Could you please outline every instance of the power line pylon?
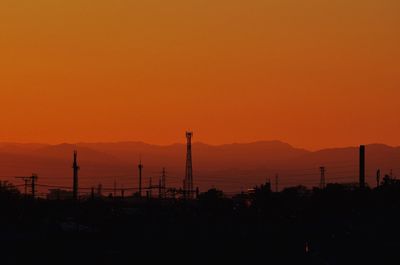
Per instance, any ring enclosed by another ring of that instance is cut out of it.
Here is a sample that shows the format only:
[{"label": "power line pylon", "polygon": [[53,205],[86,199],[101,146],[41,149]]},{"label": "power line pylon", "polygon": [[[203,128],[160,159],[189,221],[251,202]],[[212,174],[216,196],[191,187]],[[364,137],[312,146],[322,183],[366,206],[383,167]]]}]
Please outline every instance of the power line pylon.
[{"label": "power line pylon", "polygon": [[185,200],[186,199],[193,199],[194,195],[193,184],[193,177],[192,156],[192,140],[193,132],[188,131],[187,133],[186,131],[187,145],[186,166],[185,177],[183,185],[183,190]]}]

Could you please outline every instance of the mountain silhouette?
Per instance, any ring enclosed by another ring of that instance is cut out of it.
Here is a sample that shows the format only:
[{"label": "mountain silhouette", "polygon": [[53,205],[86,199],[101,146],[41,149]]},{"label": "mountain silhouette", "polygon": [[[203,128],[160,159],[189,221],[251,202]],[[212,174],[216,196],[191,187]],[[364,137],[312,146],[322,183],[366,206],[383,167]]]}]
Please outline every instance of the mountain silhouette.
[{"label": "mountain silhouette", "polygon": [[[167,169],[167,182],[168,186],[180,187],[184,176],[186,148],[185,144],[175,144],[162,146],[148,144],[141,142],[121,142],[117,143],[92,143],[62,144],[56,145],[4,143],[0,143],[0,175],[2,180],[6,179],[15,182],[14,176],[24,176],[33,173],[37,173],[42,183],[70,186],[72,179],[72,150],[78,150],[78,162],[81,168],[80,173],[80,185],[89,187],[101,183],[105,186],[112,186],[115,180],[120,187],[137,187],[137,164],[140,157],[144,165],[144,186],[151,176],[156,184],[163,167]],[[312,151],[301,149],[279,141],[261,141],[250,143],[239,143],[219,145],[210,145],[203,143],[193,143],[194,181],[202,190],[214,187],[230,191],[240,191],[269,180],[275,182],[275,175],[279,174],[280,187],[302,184],[308,186],[317,186],[319,181],[319,166],[326,166],[326,182],[356,182],[358,178],[358,147],[334,148]],[[372,144],[366,146],[367,176],[367,182],[374,186],[376,169],[380,168],[383,174],[389,174],[391,170],[395,175],[400,169],[400,148],[379,144]]]}]

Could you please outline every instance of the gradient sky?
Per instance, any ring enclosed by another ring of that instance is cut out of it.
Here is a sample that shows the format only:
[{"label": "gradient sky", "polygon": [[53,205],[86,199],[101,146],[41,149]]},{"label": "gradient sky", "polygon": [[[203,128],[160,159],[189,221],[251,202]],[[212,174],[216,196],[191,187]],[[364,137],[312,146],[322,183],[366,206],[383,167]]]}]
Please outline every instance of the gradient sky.
[{"label": "gradient sky", "polygon": [[279,139],[297,146],[311,149],[376,142],[400,146],[400,0],[388,0],[159,0],[0,0],[0,141],[59,143],[63,142],[140,140],[151,143],[162,144],[184,141],[184,131],[189,128],[195,131],[195,140],[214,144]]}]

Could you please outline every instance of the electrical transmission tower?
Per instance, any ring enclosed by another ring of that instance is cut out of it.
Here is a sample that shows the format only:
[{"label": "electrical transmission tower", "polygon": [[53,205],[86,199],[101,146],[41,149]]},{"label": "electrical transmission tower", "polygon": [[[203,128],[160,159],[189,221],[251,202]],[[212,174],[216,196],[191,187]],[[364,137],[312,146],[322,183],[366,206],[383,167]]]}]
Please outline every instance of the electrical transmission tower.
[{"label": "electrical transmission tower", "polygon": [[193,178],[192,157],[192,139],[193,133],[191,132],[186,132],[187,144],[186,168],[186,172],[184,181],[183,186],[183,191],[185,200],[186,199],[193,199],[194,195],[193,182]]},{"label": "electrical transmission tower", "polygon": [[78,172],[80,168],[78,165],[77,160],[77,151],[74,151],[74,155],[73,170],[73,198],[74,200],[78,200]]},{"label": "electrical transmission tower", "polygon": [[325,167],[321,166],[320,169],[320,188],[323,189],[326,187],[325,176]]}]

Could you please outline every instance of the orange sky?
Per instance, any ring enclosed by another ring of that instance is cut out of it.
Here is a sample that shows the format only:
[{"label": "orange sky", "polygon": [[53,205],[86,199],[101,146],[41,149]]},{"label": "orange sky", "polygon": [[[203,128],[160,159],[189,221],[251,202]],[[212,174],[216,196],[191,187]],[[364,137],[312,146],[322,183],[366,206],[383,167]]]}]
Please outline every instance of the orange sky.
[{"label": "orange sky", "polygon": [[37,142],[59,143],[63,142],[140,140],[151,143],[164,144],[184,141],[184,132],[188,127],[195,131],[195,140],[213,144],[278,139],[309,149],[377,142],[400,146],[400,0],[250,0],[134,0],[34,0],[1,0],[0,5],[0,141]]}]

